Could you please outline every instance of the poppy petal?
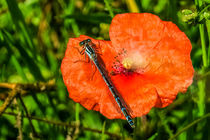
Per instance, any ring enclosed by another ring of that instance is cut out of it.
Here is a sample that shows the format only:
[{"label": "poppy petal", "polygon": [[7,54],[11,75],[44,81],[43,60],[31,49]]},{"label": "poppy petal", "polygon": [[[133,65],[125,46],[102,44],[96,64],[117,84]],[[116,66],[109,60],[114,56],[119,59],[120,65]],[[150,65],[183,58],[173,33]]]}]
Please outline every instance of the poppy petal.
[{"label": "poppy petal", "polygon": [[[126,57],[130,57],[136,63],[140,63],[144,62],[146,66],[144,73],[140,73],[139,80],[143,74],[145,84],[146,83],[150,83],[151,87],[155,88],[158,94],[159,100],[161,102],[156,102],[156,107],[164,107],[170,104],[175,99],[178,92],[185,92],[190,84],[191,86],[194,71],[190,57],[191,48],[192,48],[190,41],[187,37],[183,32],[179,30],[177,26],[171,22],[168,22],[160,20],[159,17],[152,14],[146,13],[141,14],[137,13],[129,13],[125,14],[120,14],[114,17],[111,24],[110,29],[110,38],[115,50],[119,51],[123,48],[128,51]],[[132,85],[140,85],[136,82],[133,82]],[[142,58],[140,59],[135,59],[133,58]],[[129,89],[126,90],[128,93]],[[141,68],[141,65],[138,66]]]},{"label": "poppy petal", "polygon": [[[152,14],[146,13],[141,14],[137,13],[130,13],[128,14],[119,14],[113,18],[110,28],[110,41],[95,40],[87,36],[82,36],[70,39],[68,45],[61,67],[63,78],[69,92],[69,96],[76,102],[78,102],[88,109],[92,109],[98,111],[108,118],[112,119],[116,118],[125,119],[102,77],[97,69],[92,80],[91,81],[94,66],[90,63],[78,62],[78,60],[84,60],[84,56],[80,54],[77,48],[79,48],[79,42],[88,38],[92,39],[92,41],[100,50],[99,57],[101,61],[100,62],[109,75],[113,71],[113,65],[117,65],[115,62],[122,64],[114,68],[118,73],[115,75],[110,75],[111,79],[119,94],[124,100],[125,104],[131,113],[132,117],[136,117],[144,115],[148,113],[152,107],[164,107],[172,103],[179,91],[180,92],[185,92],[192,81],[194,71],[192,65],[190,54],[192,46],[189,40],[183,32],[181,32],[177,26],[171,22],[162,21],[156,16]],[[131,71],[126,74],[121,74],[126,69],[131,69]]]},{"label": "poppy petal", "polygon": [[82,50],[81,49],[79,45],[79,42],[89,38],[90,39],[91,39],[93,43],[98,44],[99,42],[105,46],[102,46],[102,47],[104,51],[106,46],[110,46],[110,42],[109,41],[105,41],[95,40],[89,37],[85,36],[81,36],[78,38],[71,38],[68,43],[64,58],[63,58],[61,66],[61,70],[63,77],[64,82],[67,87],[69,93],[69,97],[74,100],[74,101],[79,103],[88,109],[99,110],[99,103],[101,95],[101,93],[107,92],[107,88],[99,72],[97,70],[93,76],[93,74],[96,68],[93,64],[85,62],[83,62],[84,60],[87,61],[87,57],[86,60],[85,60],[85,56],[80,54],[78,50]]}]

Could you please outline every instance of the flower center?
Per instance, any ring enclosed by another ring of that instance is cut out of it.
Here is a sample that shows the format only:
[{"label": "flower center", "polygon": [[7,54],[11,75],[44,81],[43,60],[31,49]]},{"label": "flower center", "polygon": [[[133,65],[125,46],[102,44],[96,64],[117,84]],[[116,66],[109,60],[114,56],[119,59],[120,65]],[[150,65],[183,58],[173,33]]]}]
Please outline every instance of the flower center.
[{"label": "flower center", "polygon": [[123,58],[122,64],[125,69],[131,70],[133,66],[133,61],[129,58],[125,58],[124,60]]},{"label": "flower center", "polygon": [[127,57],[121,59],[121,60],[122,61],[118,60],[117,61],[112,64],[114,64],[112,68],[113,68],[113,72],[112,70],[111,75],[116,75],[121,74],[126,75],[130,75],[134,73],[136,73],[140,74],[144,73],[148,64],[148,61],[144,58],[143,60],[143,57],[139,55],[135,55]]}]

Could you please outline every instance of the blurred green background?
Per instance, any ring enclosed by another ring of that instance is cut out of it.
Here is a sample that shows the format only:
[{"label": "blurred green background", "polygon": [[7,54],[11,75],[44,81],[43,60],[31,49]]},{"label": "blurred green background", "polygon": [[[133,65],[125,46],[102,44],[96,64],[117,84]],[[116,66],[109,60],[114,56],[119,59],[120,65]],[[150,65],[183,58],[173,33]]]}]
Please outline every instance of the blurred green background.
[{"label": "blurred green background", "polygon": [[[209,117],[210,115],[209,82],[210,44],[209,46],[210,34],[210,25],[209,0],[106,0],[102,1],[98,0],[60,0],[56,1],[50,0],[0,0],[0,105],[2,108],[6,101],[9,107],[0,116],[0,140],[13,139],[57,139],[61,140],[65,139],[69,140],[74,139],[84,140],[89,139],[123,139],[128,140],[137,139],[162,140],[166,139],[191,140],[210,139],[210,124]],[[81,35],[86,35],[98,39],[102,39],[109,40],[109,26],[113,16],[119,13],[128,13],[131,12],[149,12],[157,15],[163,20],[174,22],[190,39],[193,47],[191,55],[192,60],[195,71],[194,82],[189,88],[186,94],[179,94],[176,100],[168,107],[161,109],[156,108],[152,109],[148,115],[140,118],[135,118],[136,127],[133,131],[124,120],[108,120],[98,112],[86,110],[81,106],[68,98],[68,93],[62,79],[60,70],[60,66],[67,44],[69,38]],[[16,95],[13,101],[14,90],[24,96]]]}]

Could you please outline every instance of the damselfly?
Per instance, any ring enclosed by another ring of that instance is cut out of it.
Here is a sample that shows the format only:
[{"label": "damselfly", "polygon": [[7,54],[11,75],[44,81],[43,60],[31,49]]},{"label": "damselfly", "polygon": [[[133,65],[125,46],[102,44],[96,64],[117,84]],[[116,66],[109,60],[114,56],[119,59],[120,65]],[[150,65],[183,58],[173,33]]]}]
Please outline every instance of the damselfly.
[{"label": "damselfly", "polygon": [[125,117],[131,127],[134,128],[135,126],[133,121],[126,108],[123,104],[122,99],[118,96],[117,91],[114,87],[111,81],[105,71],[102,67],[98,60],[98,55],[97,55],[98,50],[96,48],[94,43],[92,43],[91,39],[86,39],[88,40],[84,40],[79,43],[80,46],[82,46],[82,51],[81,49],[80,54],[84,54],[85,52],[85,55],[88,55],[89,59],[92,60],[102,76],[110,91],[114,97],[117,103]]}]

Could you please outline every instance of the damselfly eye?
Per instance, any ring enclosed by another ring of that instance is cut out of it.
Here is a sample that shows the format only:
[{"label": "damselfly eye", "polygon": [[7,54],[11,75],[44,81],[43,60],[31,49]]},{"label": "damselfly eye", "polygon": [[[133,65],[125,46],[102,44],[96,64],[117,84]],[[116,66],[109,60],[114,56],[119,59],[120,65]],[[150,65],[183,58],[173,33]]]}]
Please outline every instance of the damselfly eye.
[{"label": "damselfly eye", "polygon": [[91,42],[91,39],[87,39],[88,42]]},{"label": "damselfly eye", "polygon": [[83,41],[78,44],[81,46],[85,44],[86,43]]}]

